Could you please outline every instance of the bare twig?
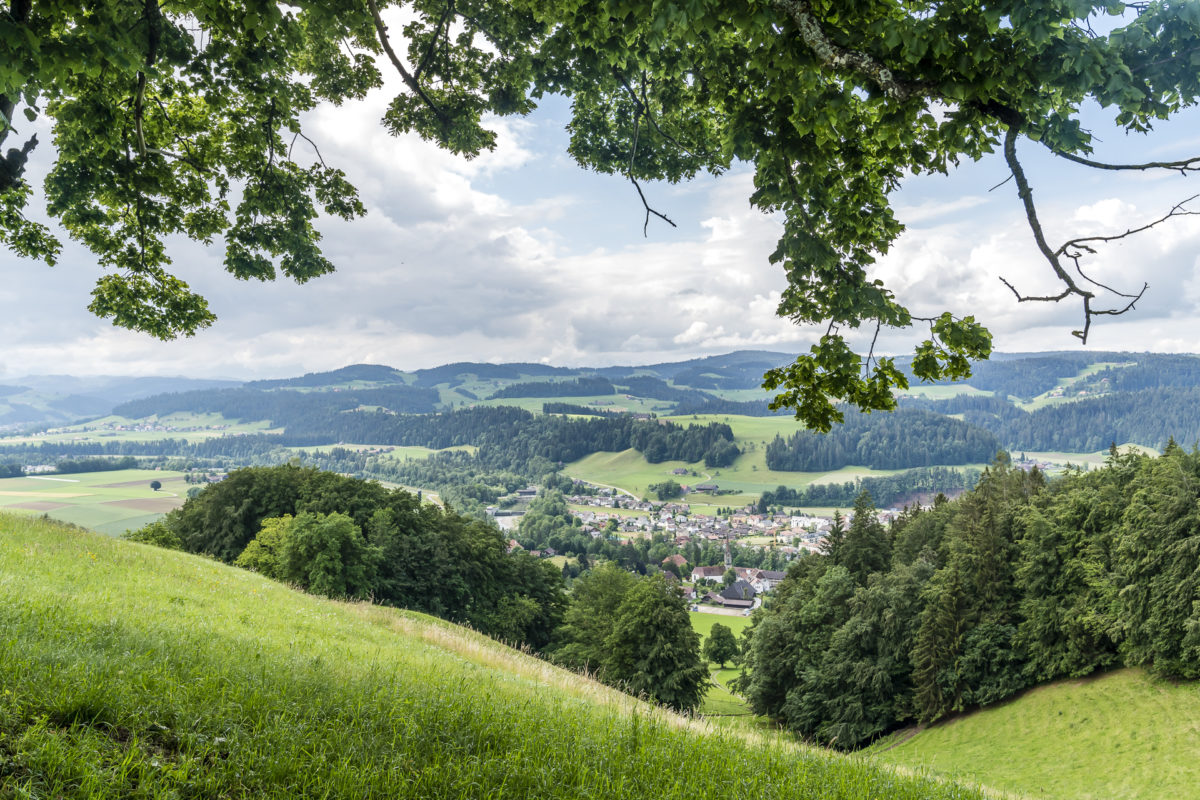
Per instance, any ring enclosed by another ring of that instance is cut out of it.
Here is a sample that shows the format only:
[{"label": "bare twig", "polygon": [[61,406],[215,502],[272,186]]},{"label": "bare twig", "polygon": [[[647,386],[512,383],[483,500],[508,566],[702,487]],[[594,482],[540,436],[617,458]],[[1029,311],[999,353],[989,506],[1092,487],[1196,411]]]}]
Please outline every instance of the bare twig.
[{"label": "bare twig", "polygon": [[643,229],[644,237],[648,236],[648,226],[651,214],[662,219],[673,227],[677,227],[676,223],[662,213],[654,209],[649,205],[641,188],[634,174],[634,161],[636,156],[640,127],[640,119],[642,110],[639,102],[635,106],[634,132],[627,170],[627,176],[635,188],[643,204],[645,211],[645,217]]},{"label": "bare twig", "polygon": [[1108,236],[1102,236],[1082,237],[1070,240],[1063,244],[1055,253],[1064,254],[1071,248],[1082,249],[1094,252],[1083,243],[1096,242],[1104,243],[1119,240],[1148,230],[1174,217],[1181,216],[1195,216],[1200,215],[1200,211],[1194,211],[1186,208],[1187,204],[1197,199],[1200,195],[1198,194],[1181,201],[1162,217],[1138,227],[1129,229],[1122,233]]}]

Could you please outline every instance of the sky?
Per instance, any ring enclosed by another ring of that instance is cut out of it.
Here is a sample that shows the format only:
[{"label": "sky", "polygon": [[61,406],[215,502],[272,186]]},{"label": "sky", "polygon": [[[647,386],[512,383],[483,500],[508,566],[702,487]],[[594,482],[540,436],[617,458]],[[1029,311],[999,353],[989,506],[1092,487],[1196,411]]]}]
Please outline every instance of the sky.
[{"label": "sky", "polygon": [[[177,273],[208,299],[219,320],[195,336],[166,343],[114,327],[85,310],[100,269],[86,250],[70,241],[53,269],[0,251],[0,383],[27,374],[177,375],[242,379],[291,376],[358,363],[378,363],[409,370],[456,361],[527,361],[569,366],[655,363],[752,348],[799,353],[822,333],[775,316],[785,275],[767,261],[781,230],[781,221],[751,208],[752,172],[745,164],[718,178],[644,186],[651,203],[676,221],[678,229],[652,219],[644,237],[642,204],[627,179],[582,171],[566,154],[568,104],[553,97],[529,118],[492,121],[500,137],[497,149],[468,162],[410,136],[392,137],[378,124],[394,86],[386,86],[363,101],[315,110],[304,123],[327,163],[341,167],[358,187],[369,214],[352,222],[322,219],[323,249],[338,271],[305,284],[241,282],[222,271],[220,243],[208,248],[181,239],[170,244]],[[1009,174],[995,155],[944,176],[912,178],[896,194],[893,205],[907,230],[874,271],[916,315],[972,314],[992,330],[995,350],[1010,352],[1079,349],[1080,306],[1018,304],[999,280],[1003,276],[1028,295],[1055,290],[1048,267],[1036,251],[1011,182],[989,191]],[[1148,281],[1148,293],[1128,315],[1094,322],[1088,349],[1200,352],[1200,217],[1171,220],[1148,233],[1105,247],[1088,261],[1089,275],[1116,288],[1135,291]],[[1020,150],[1052,244],[1080,235],[1119,232],[1165,214],[1174,203],[1200,192],[1200,176],[1169,173],[1100,173],[1053,158],[1032,142],[1022,141]],[[1200,114],[1188,112],[1144,137],[1108,129],[1100,112],[1084,119],[1098,135],[1097,157],[1117,162],[1200,155]],[[918,331],[881,336],[880,350],[902,354],[920,339]],[[38,200],[51,149],[43,144],[30,167]],[[870,339],[852,332],[851,342],[865,349]]]}]

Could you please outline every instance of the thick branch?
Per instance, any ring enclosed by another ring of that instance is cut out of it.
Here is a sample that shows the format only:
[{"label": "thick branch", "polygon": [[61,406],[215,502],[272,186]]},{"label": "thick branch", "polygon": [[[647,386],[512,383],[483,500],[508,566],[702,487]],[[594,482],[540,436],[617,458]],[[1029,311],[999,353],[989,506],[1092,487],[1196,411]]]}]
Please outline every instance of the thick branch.
[{"label": "thick branch", "polygon": [[[147,25],[147,53],[144,65],[148,68],[153,66],[156,61],[158,48],[161,36],[161,12],[157,0],[146,0],[142,19]],[[135,128],[139,153],[143,158],[148,154],[143,127],[145,91],[147,82],[146,71],[138,71],[138,81],[134,107]]]},{"label": "thick branch", "polygon": [[797,27],[801,37],[821,62],[834,69],[851,70],[865,75],[890,97],[901,100],[920,95],[936,96],[933,85],[903,80],[869,54],[844,48],[831,41],[824,31],[820,22],[813,13],[809,3],[804,0],[772,0],[775,6],[785,12]]},{"label": "thick branch", "polygon": [[450,0],[438,22],[428,46],[420,61],[413,72],[414,79],[418,79],[426,67],[436,47],[438,41],[442,35],[442,27],[446,25],[454,9],[454,1]]},{"label": "thick branch", "polygon": [[426,105],[432,111],[439,121],[445,124],[449,122],[449,118],[428,96],[421,87],[416,79],[404,66],[392,47],[386,32],[387,28],[382,19],[376,0],[367,0],[379,41],[386,54],[406,84]]},{"label": "thick branch", "polygon": [[1004,151],[1005,159],[1017,184],[1019,197],[1024,206],[1028,223],[1033,233],[1038,248],[1050,264],[1057,277],[1068,287],[1068,292],[1082,296],[1091,296],[1079,287],[1062,266],[1057,252],[1051,249],[1045,238],[1032,197],[1032,191],[1022,166],[1017,157],[1015,144],[1020,131],[1014,126],[1009,126],[1004,141]]}]

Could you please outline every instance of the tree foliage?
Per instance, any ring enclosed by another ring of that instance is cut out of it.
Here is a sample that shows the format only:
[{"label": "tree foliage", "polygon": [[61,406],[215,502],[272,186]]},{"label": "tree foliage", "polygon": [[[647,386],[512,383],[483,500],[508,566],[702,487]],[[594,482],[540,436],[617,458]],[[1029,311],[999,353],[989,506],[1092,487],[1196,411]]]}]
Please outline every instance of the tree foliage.
[{"label": "tree foliage", "polygon": [[[596,3],[534,0],[305,2],[290,6],[259,0],[232,7],[218,0],[36,3],[10,0],[0,30],[6,59],[0,74],[0,140],[19,137],[0,164],[0,239],[15,253],[54,262],[61,246],[50,231],[25,215],[32,191],[22,174],[39,142],[20,131],[21,118],[50,117],[57,157],[45,185],[47,210],[110,271],[98,280],[90,309],[116,323],[164,338],[193,332],[214,319],[205,300],[169,271],[168,239],[225,240],[224,268],[240,278],[309,280],[334,268],[320,251],[313,221],[319,212],[349,218],[363,213],[354,190],[301,132],[300,116],[318,103],[361,97],[393,69],[403,83],[381,122],[393,134],[412,132],[468,158],[495,145],[495,134],[481,124],[485,115],[526,114],[546,92],[567,95],[572,103],[569,152],[581,165],[630,179],[650,219],[669,217],[649,204],[640,182],[723,172],[737,159],[755,168],[753,205],[784,218],[784,231],[771,258],[788,278],[777,313],[826,331],[806,354],[765,376],[777,407],[791,407],[812,427],[824,431],[843,416],[831,397],[868,410],[894,408],[892,389],[920,380],[959,379],[991,351],[991,336],[973,317],[952,311],[917,319],[871,271],[905,229],[890,204],[905,176],[947,172],[962,160],[1002,151],[1036,243],[1062,292],[1018,300],[1076,300],[1082,305],[1082,341],[1096,316],[1127,311],[1142,292],[1094,284],[1078,264],[1100,242],[1076,238],[1055,249],[1041,226],[1017,144],[1031,141],[1082,167],[1197,170],[1200,158],[1111,166],[1089,159],[1094,139],[1078,118],[1083,103],[1094,102],[1124,130],[1143,133],[1200,97],[1200,12],[1189,2],[993,2],[949,4],[911,0],[789,0]],[[919,326],[928,331],[906,372],[891,359],[854,351],[846,336],[854,330]],[[390,29],[383,16],[392,10],[405,22]]]},{"label": "tree foliage", "polygon": [[720,623],[714,623],[703,645],[703,654],[705,658],[723,668],[726,662],[736,658],[741,650],[731,628]]},{"label": "tree foliage", "polygon": [[590,671],[601,680],[674,709],[688,711],[698,707],[708,684],[708,672],[700,658],[699,637],[692,628],[686,604],[680,592],[660,575],[638,578],[610,561],[579,579],[574,585],[569,606],[552,651],[552,658],[563,665]]}]

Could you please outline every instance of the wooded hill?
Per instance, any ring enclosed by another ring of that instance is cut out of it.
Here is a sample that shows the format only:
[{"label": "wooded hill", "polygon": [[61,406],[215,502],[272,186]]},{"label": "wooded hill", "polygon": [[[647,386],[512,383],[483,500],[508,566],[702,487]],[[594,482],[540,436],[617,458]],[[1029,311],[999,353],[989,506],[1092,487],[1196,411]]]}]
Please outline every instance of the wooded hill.
[{"label": "wooded hill", "polygon": [[1195,534],[1200,521],[1200,452],[1170,444],[1161,457],[1114,453],[1106,468],[1046,481],[1041,473],[1013,468],[1005,457],[986,470],[975,490],[927,511],[909,512],[889,527],[876,523],[868,495],[860,498],[848,526],[829,535],[826,555],[796,560],[772,602],[748,632],[749,646],[742,688],[756,711],[780,720],[799,735],[840,748],[854,748],[904,724],[933,722],[950,714],[998,702],[1040,682],[1087,675],[1116,666],[1139,666],[1167,679],[1200,679],[1200,551]]}]

